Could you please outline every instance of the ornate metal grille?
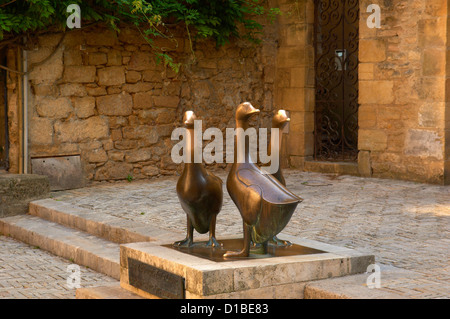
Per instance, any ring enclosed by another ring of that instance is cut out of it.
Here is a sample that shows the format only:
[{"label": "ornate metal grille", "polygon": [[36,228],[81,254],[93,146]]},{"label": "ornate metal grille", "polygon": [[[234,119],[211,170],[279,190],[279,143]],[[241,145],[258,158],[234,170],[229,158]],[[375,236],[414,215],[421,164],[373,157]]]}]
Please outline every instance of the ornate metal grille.
[{"label": "ornate metal grille", "polygon": [[353,161],[357,159],[358,105],[358,48],[359,26],[359,0],[315,0],[315,88],[315,159],[333,161]]}]

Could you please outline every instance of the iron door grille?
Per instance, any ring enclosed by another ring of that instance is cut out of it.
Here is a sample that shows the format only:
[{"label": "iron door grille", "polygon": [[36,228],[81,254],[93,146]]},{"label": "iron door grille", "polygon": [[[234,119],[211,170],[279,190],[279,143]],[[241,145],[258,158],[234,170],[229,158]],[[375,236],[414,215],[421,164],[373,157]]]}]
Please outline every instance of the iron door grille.
[{"label": "iron door grille", "polygon": [[359,0],[315,0],[315,27],[314,32],[315,56],[315,159],[330,161],[353,161],[357,160],[358,104],[358,61],[359,15]]}]

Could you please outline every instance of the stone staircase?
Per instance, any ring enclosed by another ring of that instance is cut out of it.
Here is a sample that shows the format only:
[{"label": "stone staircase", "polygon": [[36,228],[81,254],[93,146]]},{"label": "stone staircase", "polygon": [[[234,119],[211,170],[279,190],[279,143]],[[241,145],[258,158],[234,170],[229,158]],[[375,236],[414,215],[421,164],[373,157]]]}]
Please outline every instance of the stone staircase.
[{"label": "stone staircase", "polygon": [[0,219],[0,233],[50,252],[54,254],[70,260],[77,264],[85,266],[119,280],[120,276],[120,244],[126,243],[152,241],[160,239],[172,238],[174,234],[151,226],[120,218],[86,209],[51,199],[32,201],[29,205],[29,213],[25,215],[10,216]]}]

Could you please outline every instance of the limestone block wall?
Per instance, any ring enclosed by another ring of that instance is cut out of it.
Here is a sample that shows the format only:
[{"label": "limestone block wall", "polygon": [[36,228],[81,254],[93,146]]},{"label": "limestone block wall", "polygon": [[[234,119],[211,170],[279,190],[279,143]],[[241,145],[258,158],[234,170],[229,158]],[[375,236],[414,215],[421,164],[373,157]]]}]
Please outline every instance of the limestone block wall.
[{"label": "limestone block wall", "polygon": [[[444,174],[448,174],[448,154],[446,160],[446,173],[444,169],[445,151],[449,147],[444,135],[448,136],[449,122],[445,115],[448,108],[447,78],[450,70],[447,66],[448,12],[447,0],[391,0],[387,1],[361,0],[361,7],[359,61],[359,136],[358,147],[365,160],[369,157],[373,176],[378,177],[398,178],[424,182],[444,183]],[[367,27],[366,21],[370,13],[366,13],[367,6],[374,3],[381,7],[381,28],[371,29]]]},{"label": "limestone block wall", "polygon": [[[60,34],[43,36],[36,40],[35,49],[28,51],[29,75],[29,157],[38,157],[80,154],[86,178],[90,180],[105,180],[124,179],[130,176],[134,178],[145,178],[162,174],[173,174],[181,167],[172,162],[170,155],[174,142],[170,138],[173,129],[180,126],[183,112],[190,109],[194,110],[199,118],[204,120],[203,129],[214,126],[223,129],[234,126],[234,112],[237,105],[248,100],[263,111],[256,124],[269,126],[272,108],[273,60],[274,35],[267,31],[262,46],[255,46],[239,40],[219,49],[210,41],[194,43],[193,48],[184,33],[175,33],[174,39],[158,43],[174,56],[175,61],[183,63],[183,67],[178,74],[156,62],[150,47],[136,30],[125,28],[118,34],[110,30],[97,28],[70,32],[62,39]],[[191,50],[195,52],[196,61],[192,59]]]},{"label": "limestone block wall", "polygon": [[314,47],[313,40],[314,6],[313,0],[278,0],[276,5],[280,8],[283,13],[278,19],[277,23],[278,31],[278,47],[276,61],[276,75],[274,104],[275,108],[284,108],[289,110],[291,119],[288,138],[288,151],[291,167],[302,168],[305,158],[314,154],[314,105],[315,101],[314,80]]}]

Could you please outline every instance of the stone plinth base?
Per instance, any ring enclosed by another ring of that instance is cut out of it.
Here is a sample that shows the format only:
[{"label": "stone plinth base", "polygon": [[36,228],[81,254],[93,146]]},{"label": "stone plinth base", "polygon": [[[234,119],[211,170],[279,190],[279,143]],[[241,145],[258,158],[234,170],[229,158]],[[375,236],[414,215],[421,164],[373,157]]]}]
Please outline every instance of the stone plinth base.
[{"label": "stone plinth base", "polygon": [[143,297],[150,298],[184,298],[188,299],[209,298],[302,298],[305,285],[310,281],[361,273],[365,272],[370,264],[374,263],[374,256],[361,253],[351,249],[338,247],[313,241],[280,234],[279,238],[286,239],[299,246],[305,247],[306,254],[300,255],[269,256],[265,258],[255,258],[243,260],[214,261],[210,258],[204,258],[165,246],[172,243],[150,242],[121,245],[121,256],[120,260],[121,272],[121,286],[126,289]]}]

